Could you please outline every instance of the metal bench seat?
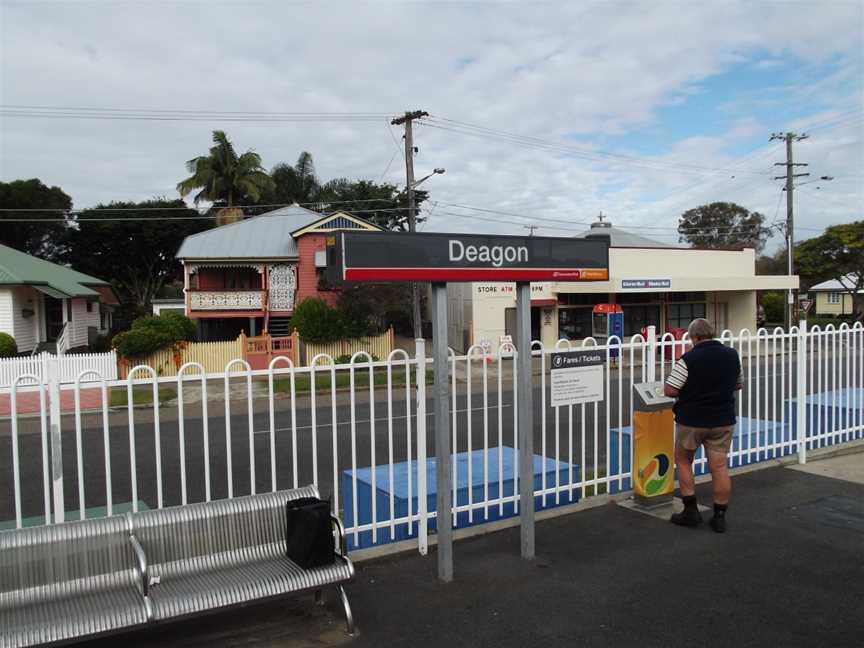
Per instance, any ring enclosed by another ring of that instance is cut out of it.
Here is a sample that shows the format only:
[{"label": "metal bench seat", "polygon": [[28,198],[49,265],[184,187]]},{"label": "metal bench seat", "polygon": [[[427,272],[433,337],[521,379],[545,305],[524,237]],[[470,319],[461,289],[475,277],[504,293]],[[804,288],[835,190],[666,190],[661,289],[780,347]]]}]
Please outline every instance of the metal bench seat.
[{"label": "metal bench seat", "polygon": [[304,570],[285,557],[286,500],[318,496],[317,489],[310,487],[187,505],[182,507],[143,511],[130,516],[133,536],[139,541],[147,558],[146,579],[148,586],[147,596],[155,620],[166,620],[306,590],[318,591],[326,586],[335,585],[345,609],[349,633],[353,633],[353,621],[345,593],[340,584],[353,578],[354,568],[345,550],[344,531],[338,518],[332,517],[339,540],[339,552],[332,565]]},{"label": "metal bench seat", "polygon": [[148,619],[136,558],[126,519],[116,516],[55,525],[0,532],[0,648],[16,648],[68,640],[84,635],[93,635],[143,625]]},{"label": "metal bench seat", "polygon": [[153,574],[159,573],[160,583],[151,588],[150,595],[155,621],[199,613],[211,609],[240,604],[306,590],[316,590],[350,580],[353,576],[353,569],[350,562],[338,559],[332,565],[303,570],[284,556],[284,542],[268,547],[265,555],[254,558],[242,555],[237,556],[237,565],[199,570],[182,567],[183,577],[175,577],[170,565],[163,570],[153,570]]}]

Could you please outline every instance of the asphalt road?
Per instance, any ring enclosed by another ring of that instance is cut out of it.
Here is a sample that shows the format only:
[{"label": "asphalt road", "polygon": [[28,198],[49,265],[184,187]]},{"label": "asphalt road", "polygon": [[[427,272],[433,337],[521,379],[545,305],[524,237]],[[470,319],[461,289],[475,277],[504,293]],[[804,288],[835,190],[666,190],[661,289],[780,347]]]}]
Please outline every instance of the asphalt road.
[{"label": "asphalt road", "polygon": [[[279,489],[294,486],[294,449],[296,446],[297,484],[317,482],[324,497],[333,495],[335,442],[336,474],[352,468],[403,461],[412,458],[417,456],[417,421],[413,403],[408,417],[404,388],[394,388],[392,412],[388,412],[385,389],[377,388],[373,412],[367,388],[358,390],[352,412],[349,394],[342,392],[335,397],[335,431],[333,423],[333,402],[330,393],[317,395],[314,408],[309,396],[298,397],[295,408],[296,426],[292,426],[291,399],[277,398],[274,409],[276,484]],[[546,409],[544,428],[539,375],[535,376],[534,453],[556,458],[556,439],[559,460],[585,465],[586,473],[604,474],[606,459],[605,429],[628,425],[631,388],[629,370],[611,372],[607,400],[596,404]],[[202,501],[208,492],[204,455],[209,457],[209,486],[211,499],[228,496],[225,401],[208,402],[206,447],[201,403],[186,404],[182,424],[187,502]],[[482,391],[467,392],[465,384],[457,384],[456,415],[457,451],[477,448],[515,445],[512,383],[505,382],[499,407],[496,374],[490,369],[486,400]],[[249,422],[245,400],[231,401],[230,432],[233,495],[251,493],[251,468],[254,462],[256,492],[269,490],[272,484],[269,407],[266,398],[253,401],[253,455],[250,461]],[[86,508],[106,505],[105,442],[101,411],[82,414],[81,440]],[[38,418],[20,419],[19,452],[22,480],[22,517],[43,514],[42,445]],[[181,459],[181,428],[176,405],[160,407],[159,430],[164,506],[183,503]],[[155,508],[158,502],[155,439],[152,408],[135,408],[134,421],[138,499]],[[108,439],[113,503],[132,501],[129,421],[124,409],[110,411]],[[759,418],[780,419],[784,411],[780,369],[761,366],[759,390],[751,405],[744,394],[741,410]],[[65,509],[79,510],[75,417],[67,413],[62,424]],[[10,420],[0,422],[0,521],[15,518]],[[432,401],[427,401],[427,454],[434,457],[434,424]],[[479,375],[474,377],[473,388],[482,389]],[[595,454],[594,431],[599,439]],[[352,461],[352,428],[355,432]],[[634,381],[642,380],[637,370]]]}]

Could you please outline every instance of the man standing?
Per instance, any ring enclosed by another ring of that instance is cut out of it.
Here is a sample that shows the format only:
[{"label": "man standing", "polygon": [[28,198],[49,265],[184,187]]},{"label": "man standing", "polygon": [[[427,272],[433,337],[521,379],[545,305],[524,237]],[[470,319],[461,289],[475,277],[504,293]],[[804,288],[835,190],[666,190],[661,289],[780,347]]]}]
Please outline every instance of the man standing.
[{"label": "man standing", "polygon": [[695,494],[695,481],[692,466],[696,450],[700,445],[704,446],[712,476],[714,511],[710,524],[714,531],[722,534],[726,529],[726,513],[731,492],[731,482],[727,467],[727,459],[736,422],[735,407],[735,392],[741,389],[743,381],[740,359],[737,352],[714,339],[714,329],[707,320],[700,318],[691,322],[688,328],[689,336],[694,346],[677,361],[666,381],[664,391],[667,396],[677,398],[674,408],[676,423],[675,459],[681,495],[684,505],[683,512],[671,515],[671,523],[694,528],[703,522]]}]

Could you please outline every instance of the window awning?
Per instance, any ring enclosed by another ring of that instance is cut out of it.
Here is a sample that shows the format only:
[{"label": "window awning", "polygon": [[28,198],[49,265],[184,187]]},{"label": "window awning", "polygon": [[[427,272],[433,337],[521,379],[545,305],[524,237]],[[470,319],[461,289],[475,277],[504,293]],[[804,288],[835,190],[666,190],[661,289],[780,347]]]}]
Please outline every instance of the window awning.
[{"label": "window awning", "polygon": [[50,297],[58,299],[62,299],[69,298],[70,296],[54,288],[47,286],[36,285],[32,286],[37,290]]}]

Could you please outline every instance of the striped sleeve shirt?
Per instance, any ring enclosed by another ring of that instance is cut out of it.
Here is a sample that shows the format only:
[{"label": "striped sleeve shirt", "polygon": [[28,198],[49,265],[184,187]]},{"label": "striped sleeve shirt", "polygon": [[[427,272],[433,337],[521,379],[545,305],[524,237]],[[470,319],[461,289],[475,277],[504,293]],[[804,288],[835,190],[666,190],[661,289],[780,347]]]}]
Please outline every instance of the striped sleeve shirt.
[{"label": "striped sleeve shirt", "polygon": [[[688,376],[688,369],[686,364],[683,359],[678,359],[666,380],[666,384],[680,391],[686,384]],[[743,366],[739,371],[736,387],[739,388],[743,386]]]}]

